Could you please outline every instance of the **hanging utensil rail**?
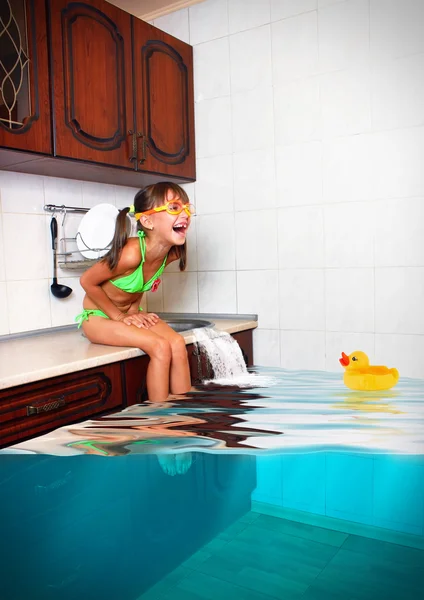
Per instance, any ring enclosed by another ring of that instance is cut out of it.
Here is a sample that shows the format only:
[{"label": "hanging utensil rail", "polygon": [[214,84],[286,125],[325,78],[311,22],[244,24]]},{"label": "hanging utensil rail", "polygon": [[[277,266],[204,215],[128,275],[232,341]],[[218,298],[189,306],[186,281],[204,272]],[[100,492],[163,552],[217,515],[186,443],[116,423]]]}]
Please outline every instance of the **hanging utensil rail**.
[{"label": "hanging utensil rail", "polygon": [[69,213],[67,212],[80,213],[86,213],[91,209],[80,207],[76,207],[61,205],[60,205],[47,204],[43,206],[45,211],[54,212],[64,212]]}]

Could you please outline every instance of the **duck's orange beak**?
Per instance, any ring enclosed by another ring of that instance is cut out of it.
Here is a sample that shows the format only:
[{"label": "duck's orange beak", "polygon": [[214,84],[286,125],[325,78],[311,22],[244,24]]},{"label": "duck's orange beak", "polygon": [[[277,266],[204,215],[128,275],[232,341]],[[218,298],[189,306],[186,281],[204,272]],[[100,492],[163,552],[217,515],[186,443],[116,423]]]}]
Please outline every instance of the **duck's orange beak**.
[{"label": "duck's orange beak", "polygon": [[350,361],[348,356],[343,352],[342,353],[342,358],[339,359],[340,364],[344,367],[348,366]]}]

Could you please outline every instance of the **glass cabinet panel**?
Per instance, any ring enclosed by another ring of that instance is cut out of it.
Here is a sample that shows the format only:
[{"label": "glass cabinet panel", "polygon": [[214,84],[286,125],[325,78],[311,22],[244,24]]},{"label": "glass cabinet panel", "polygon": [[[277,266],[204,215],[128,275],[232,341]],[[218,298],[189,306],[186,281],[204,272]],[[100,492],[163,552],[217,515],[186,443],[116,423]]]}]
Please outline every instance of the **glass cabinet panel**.
[{"label": "glass cabinet panel", "polygon": [[30,90],[30,79],[26,13],[25,0],[1,0],[0,5],[0,124],[8,130],[15,131],[23,127],[27,118],[31,116],[32,112]]}]

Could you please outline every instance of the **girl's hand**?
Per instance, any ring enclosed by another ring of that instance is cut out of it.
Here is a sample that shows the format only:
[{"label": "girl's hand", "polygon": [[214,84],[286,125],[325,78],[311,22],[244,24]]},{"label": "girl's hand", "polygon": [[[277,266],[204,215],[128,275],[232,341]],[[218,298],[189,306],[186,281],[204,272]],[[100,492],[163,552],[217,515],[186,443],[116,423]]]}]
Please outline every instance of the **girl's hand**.
[{"label": "girl's hand", "polygon": [[159,317],[154,313],[144,313],[146,314],[140,312],[132,314],[128,315],[128,314],[124,315],[122,319],[119,320],[128,325],[134,325],[139,328],[145,328],[147,329],[154,325],[159,321]]}]

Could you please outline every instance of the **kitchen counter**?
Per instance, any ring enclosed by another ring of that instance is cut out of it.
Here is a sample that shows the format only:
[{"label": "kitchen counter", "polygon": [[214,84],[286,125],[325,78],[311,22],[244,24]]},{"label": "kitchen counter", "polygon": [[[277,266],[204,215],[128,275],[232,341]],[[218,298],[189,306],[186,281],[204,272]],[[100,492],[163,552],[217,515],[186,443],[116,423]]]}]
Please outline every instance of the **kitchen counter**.
[{"label": "kitchen counter", "polygon": [[[28,383],[79,371],[140,356],[145,353],[137,348],[107,346],[91,343],[82,335],[82,331],[71,326],[67,328],[58,328],[35,333],[29,333],[20,337],[12,336],[3,336],[0,340],[0,390]],[[257,315],[242,315],[180,314],[176,313],[165,317],[178,319],[185,318],[205,319],[213,322],[216,329],[232,334],[251,329],[257,328]],[[192,331],[181,332],[187,344],[193,343],[195,339]]]}]

